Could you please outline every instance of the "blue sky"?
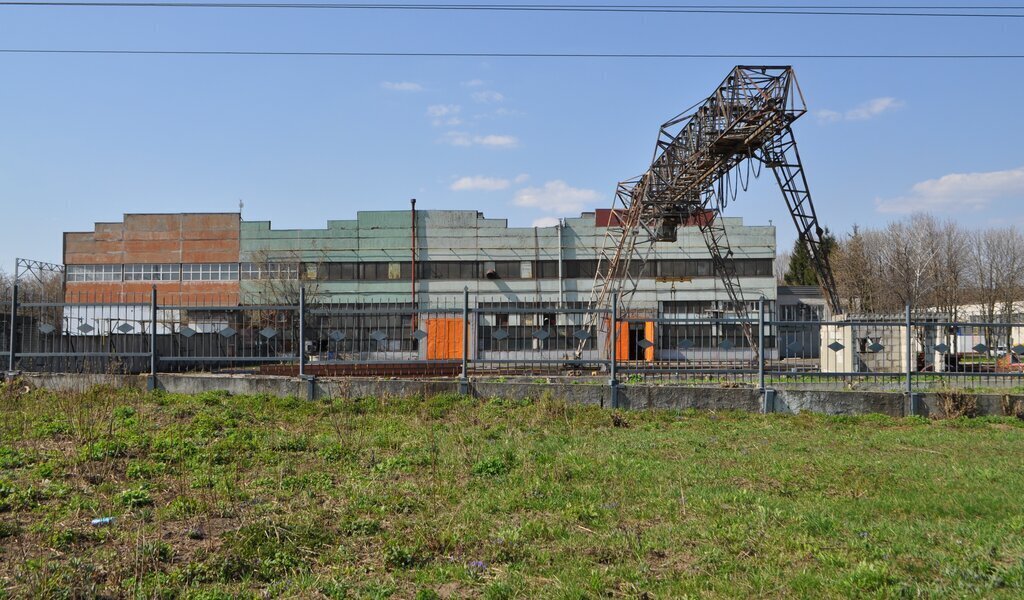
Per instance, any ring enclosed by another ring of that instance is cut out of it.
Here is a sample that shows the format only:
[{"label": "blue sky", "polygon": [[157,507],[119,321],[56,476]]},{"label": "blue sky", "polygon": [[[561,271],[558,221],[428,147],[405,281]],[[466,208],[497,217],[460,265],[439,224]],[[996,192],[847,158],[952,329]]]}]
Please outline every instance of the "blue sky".
[{"label": "blue sky", "polygon": [[[15,256],[60,262],[62,231],[90,230],[94,221],[112,221],[129,212],[234,211],[244,199],[244,219],[273,221],[275,227],[322,227],[328,219],[351,219],[358,210],[405,209],[413,196],[421,209],[476,209],[519,226],[611,204],[615,183],[647,169],[659,125],[710,92],[738,60],[648,59],[354,58],[32,55],[0,54],[0,268],[10,271]],[[7,48],[491,52],[962,53],[1018,53],[1023,19],[922,19],[862,17],[628,14],[35,8],[0,7],[0,46]],[[835,231],[847,232],[853,224],[878,226],[911,210],[928,210],[971,226],[1024,223],[1024,174],[1021,61],[806,60],[792,60],[811,112],[794,125],[820,218]],[[766,177],[729,207],[727,214],[779,225],[780,248],[796,237],[773,180]]]}]

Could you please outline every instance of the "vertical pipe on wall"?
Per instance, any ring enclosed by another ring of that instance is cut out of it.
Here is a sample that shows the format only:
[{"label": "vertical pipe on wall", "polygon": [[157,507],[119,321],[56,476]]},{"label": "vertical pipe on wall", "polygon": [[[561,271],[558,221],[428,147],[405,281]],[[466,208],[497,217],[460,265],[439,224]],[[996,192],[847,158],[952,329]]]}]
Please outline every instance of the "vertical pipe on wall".
[{"label": "vertical pipe on wall", "polygon": [[559,306],[560,308],[564,306],[564,289],[563,266],[563,241],[564,219],[559,218],[559,222],[556,226],[558,237],[558,274],[559,296]]}]

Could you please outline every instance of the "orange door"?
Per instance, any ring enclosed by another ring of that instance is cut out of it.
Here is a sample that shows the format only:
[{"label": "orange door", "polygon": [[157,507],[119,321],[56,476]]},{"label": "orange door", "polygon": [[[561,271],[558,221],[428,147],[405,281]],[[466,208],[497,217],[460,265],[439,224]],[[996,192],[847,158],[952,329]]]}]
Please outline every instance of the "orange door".
[{"label": "orange door", "polygon": [[432,318],[426,320],[427,342],[427,360],[446,360],[461,359],[463,354],[463,344],[462,319],[456,318]]},{"label": "orange door", "polygon": [[652,345],[644,349],[644,360],[648,362],[653,362],[655,357],[655,346],[656,342],[655,335],[655,325],[653,321],[645,322],[644,335],[645,339],[651,342]]},{"label": "orange door", "polygon": [[629,323],[620,321],[616,323],[616,357],[618,361],[628,361],[630,356],[629,329]]}]

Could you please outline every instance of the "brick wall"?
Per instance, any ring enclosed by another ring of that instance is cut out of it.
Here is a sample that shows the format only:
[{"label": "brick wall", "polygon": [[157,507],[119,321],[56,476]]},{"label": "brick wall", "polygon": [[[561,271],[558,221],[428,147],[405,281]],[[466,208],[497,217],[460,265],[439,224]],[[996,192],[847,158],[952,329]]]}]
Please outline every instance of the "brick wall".
[{"label": "brick wall", "polygon": [[[70,232],[64,234],[64,265],[127,264],[142,263],[239,263],[239,242],[240,216],[236,213],[184,213],[180,214],[128,214],[121,223],[96,223],[93,232]],[[128,282],[68,282],[66,292],[69,301],[90,301],[90,297],[107,301],[137,301],[140,296],[148,296],[155,283],[160,302],[175,302],[180,295],[204,295],[212,302],[238,303],[239,281],[172,281],[158,282],[132,281]]]}]

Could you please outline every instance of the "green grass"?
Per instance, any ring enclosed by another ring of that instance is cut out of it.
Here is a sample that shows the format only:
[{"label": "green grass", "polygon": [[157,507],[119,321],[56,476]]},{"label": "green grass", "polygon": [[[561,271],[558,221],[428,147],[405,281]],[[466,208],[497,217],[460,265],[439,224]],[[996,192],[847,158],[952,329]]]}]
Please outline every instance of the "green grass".
[{"label": "green grass", "polygon": [[[816,598],[1020,597],[1024,592],[1024,468],[1024,423],[1006,417],[932,422],[920,418],[791,416],[654,411],[618,413],[554,401],[509,402],[445,396],[427,399],[339,399],[314,402],[208,393],[193,397],[98,389],[79,394],[59,394],[0,387],[0,597],[233,598],[237,597],[402,598],[793,597]],[[91,518],[115,516],[109,526],[92,527]]]}]

